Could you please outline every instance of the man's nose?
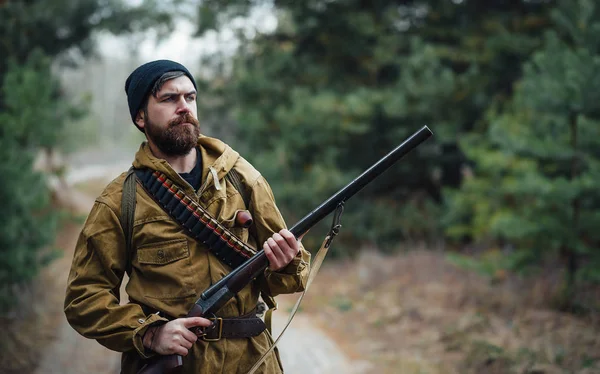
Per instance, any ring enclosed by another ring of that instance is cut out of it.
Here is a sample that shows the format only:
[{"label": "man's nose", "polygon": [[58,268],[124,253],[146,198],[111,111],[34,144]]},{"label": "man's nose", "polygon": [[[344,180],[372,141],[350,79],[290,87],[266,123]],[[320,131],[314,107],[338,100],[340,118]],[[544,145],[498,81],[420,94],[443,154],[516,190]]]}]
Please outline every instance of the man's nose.
[{"label": "man's nose", "polygon": [[187,102],[184,97],[181,97],[177,102],[177,113],[184,113],[191,112],[191,103]]}]

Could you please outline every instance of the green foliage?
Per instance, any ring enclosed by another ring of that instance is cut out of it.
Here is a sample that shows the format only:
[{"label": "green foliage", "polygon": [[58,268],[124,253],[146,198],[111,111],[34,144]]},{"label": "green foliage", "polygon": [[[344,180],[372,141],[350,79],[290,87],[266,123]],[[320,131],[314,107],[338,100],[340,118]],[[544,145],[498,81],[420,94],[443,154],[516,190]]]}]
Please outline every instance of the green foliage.
[{"label": "green foliage", "polygon": [[[9,61],[24,63],[35,48],[62,66],[75,66],[83,62],[83,58],[92,55],[95,47],[93,33],[99,31],[108,31],[116,34],[136,32],[150,28],[160,37],[165,35],[173,29],[172,16],[184,7],[182,0],[161,1],[155,0],[144,0],[134,7],[122,0],[103,0],[81,1],[59,0],[50,1],[38,0],[29,1],[0,1],[0,57],[0,78],[6,74]],[[0,110],[4,109],[4,97],[0,95]]]},{"label": "green foliage", "polygon": [[[30,147],[32,152],[42,148],[48,149],[62,145],[71,136],[77,136],[78,132],[75,126],[69,127],[73,120],[80,118],[85,112],[85,106],[75,106],[68,102],[61,100],[60,84],[51,71],[51,60],[38,49],[32,51],[25,64],[21,69],[15,60],[9,61],[9,71],[4,78],[3,94],[5,115],[11,116],[11,113],[19,113],[18,116],[9,117],[12,125],[1,130],[3,134],[10,132],[19,144]],[[34,106],[36,110],[23,110],[23,106]]]},{"label": "green foliage", "polygon": [[600,194],[594,182],[599,179],[600,115],[600,44],[595,36],[600,28],[600,8],[594,1],[563,2],[553,16],[558,28],[546,35],[544,45],[525,66],[523,79],[517,84],[514,97],[504,110],[489,110],[489,130],[482,136],[469,136],[461,143],[462,149],[474,163],[472,175],[468,177],[460,190],[448,191],[448,235],[457,238],[467,236],[479,240],[493,240],[514,245],[524,260],[513,263],[518,268],[528,263],[537,263],[544,257],[561,255],[567,260],[570,277],[582,267],[580,275],[588,279],[598,279],[600,253],[598,249],[600,238],[597,228],[600,223]]},{"label": "green foliage", "polygon": [[[270,181],[287,220],[292,223],[361,172],[416,129],[425,124],[435,132],[435,137],[386,173],[347,204],[341,240],[347,253],[367,242],[390,248],[400,239],[415,241],[445,236],[460,245],[471,241],[488,250],[478,258],[456,255],[451,260],[493,277],[506,270],[528,272],[545,259],[564,262],[568,275],[566,292],[570,292],[576,275],[585,280],[600,280],[599,234],[599,196],[593,182],[598,180],[600,92],[599,6],[593,0],[563,1],[349,1],[273,2],[278,27],[272,32],[247,33],[243,27],[233,27],[241,42],[231,66],[218,59],[206,61],[218,76],[203,81],[202,113],[215,128],[232,137],[226,139],[245,154]],[[267,2],[209,1],[200,4],[198,35],[217,28]],[[319,239],[310,242],[313,233],[303,241],[312,249]]]},{"label": "green foliage", "polygon": [[53,68],[67,64],[74,65],[93,52],[93,31],[105,30],[117,33],[138,31],[152,27],[160,37],[172,28],[171,17],[183,1],[167,1],[145,0],[135,7],[122,0],[92,1],[74,1],[62,0],[50,1],[34,0],[30,1],[0,1],[0,82],[2,86],[0,93],[0,172],[4,181],[0,187],[0,201],[5,212],[0,219],[0,309],[1,314],[8,312],[10,302],[20,286],[27,284],[58,252],[48,247],[54,239],[58,216],[50,205],[50,194],[45,176],[33,170],[33,160],[40,150],[51,152],[57,148],[71,148],[82,141],[81,120],[87,109],[85,102],[73,103],[65,95],[53,73]]},{"label": "green foliage", "polygon": [[331,304],[341,312],[348,312],[352,310],[354,306],[352,300],[351,300],[346,297],[340,295],[336,297],[331,301]]},{"label": "green foliage", "polygon": [[[94,44],[91,36],[94,31],[106,30],[116,34],[139,31],[152,27],[159,35],[168,33],[172,28],[172,13],[181,10],[177,5],[182,2],[177,0],[169,1],[145,0],[135,7],[122,0],[82,1],[58,0],[50,1],[32,0],[30,1],[3,1],[0,6],[0,54],[6,57],[13,57],[23,62],[34,48],[39,48],[48,56],[55,57],[60,55],[73,63],[77,62],[79,56],[92,54],[94,50]],[[0,74],[5,71],[6,61],[0,61]]]},{"label": "green foliage", "polygon": [[533,268],[526,266],[535,262],[534,254],[528,251],[506,252],[498,250],[489,250],[476,257],[458,253],[449,253],[446,258],[452,263],[460,267],[474,271],[483,276],[493,279],[501,279],[505,277],[507,270],[518,270],[522,272],[531,271]]},{"label": "green foliage", "polygon": [[[512,94],[512,83],[521,75],[521,65],[540,44],[540,35],[549,25],[548,12],[554,2],[486,2],[484,12],[480,2],[471,2],[431,1],[402,1],[274,2],[278,23],[275,32],[251,34],[251,39],[245,39],[246,33],[239,31],[241,42],[231,69],[224,69],[218,60],[216,69],[224,75],[205,83],[207,100],[201,103],[203,114],[220,128],[219,118],[223,118],[241,144],[236,144],[270,181],[287,220],[293,222],[375,162],[421,126],[428,125],[436,136],[392,168],[348,204],[343,223],[352,230],[341,231],[347,248],[359,249],[361,241],[391,246],[400,239],[420,240],[436,238],[440,233],[439,213],[443,187],[461,185],[460,167],[466,160],[457,141],[468,131],[485,131],[487,124],[486,111],[490,106],[503,104]],[[220,27],[233,18],[249,12],[255,2],[234,1],[210,2],[199,6],[200,19],[199,34]]]},{"label": "green foliage", "polygon": [[51,210],[48,190],[44,176],[40,173],[32,171],[32,163],[39,147],[43,145],[45,133],[51,132],[67,119],[65,112],[58,110],[55,93],[57,86],[56,81],[47,78],[50,74],[50,60],[40,53],[33,53],[26,64],[21,66],[13,63],[6,75],[2,87],[2,92],[6,100],[6,109],[0,113],[0,174],[5,182],[0,187],[0,199],[5,213],[0,218],[0,250],[2,254],[0,264],[0,312],[5,313],[18,286],[27,282],[35,276],[41,267],[48,263],[55,254],[46,248],[53,241],[58,216]]}]

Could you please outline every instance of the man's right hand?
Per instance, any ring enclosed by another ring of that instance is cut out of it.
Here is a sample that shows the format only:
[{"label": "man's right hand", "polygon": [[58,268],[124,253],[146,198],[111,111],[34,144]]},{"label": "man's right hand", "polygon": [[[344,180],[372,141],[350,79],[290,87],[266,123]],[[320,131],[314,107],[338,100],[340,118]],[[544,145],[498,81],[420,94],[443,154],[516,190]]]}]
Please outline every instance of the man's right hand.
[{"label": "man's right hand", "polygon": [[189,350],[197,339],[196,334],[189,329],[202,326],[206,327],[210,326],[212,322],[206,318],[198,317],[190,317],[188,318],[181,318],[170,321],[163,325],[159,326],[153,326],[149,327],[143,338],[143,343],[145,347],[161,355],[177,354],[182,356],[186,356]]}]

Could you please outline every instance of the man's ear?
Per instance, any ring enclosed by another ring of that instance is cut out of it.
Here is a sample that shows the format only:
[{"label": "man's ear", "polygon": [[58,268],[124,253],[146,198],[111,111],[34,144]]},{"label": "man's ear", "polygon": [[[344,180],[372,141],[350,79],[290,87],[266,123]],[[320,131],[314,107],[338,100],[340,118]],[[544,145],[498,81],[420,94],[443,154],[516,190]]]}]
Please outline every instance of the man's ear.
[{"label": "man's ear", "polygon": [[144,111],[142,110],[140,110],[137,115],[135,121],[138,127],[143,129],[145,124],[144,117]]}]

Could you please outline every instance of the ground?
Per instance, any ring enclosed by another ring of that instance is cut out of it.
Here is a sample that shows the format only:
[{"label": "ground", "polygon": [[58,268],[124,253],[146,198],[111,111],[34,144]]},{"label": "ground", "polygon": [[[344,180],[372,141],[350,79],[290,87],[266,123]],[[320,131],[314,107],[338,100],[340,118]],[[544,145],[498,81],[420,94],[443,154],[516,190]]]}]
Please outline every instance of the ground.
[{"label": "ground", "polygon": [[[557,285],[547,281],[547,277],[521,278],[510,274],[493,281],[452,265],[445,252],[414,247],[400,248],[396,254],[387,256],[367,249],[355,260],[327,260],[306,296],[299,312],[281,341],[282,356],[288,373],[461,373],[545,374],[564,373],[591,374],[600,372],[600,316],[596,313],[581,315],[558,311],[549,303]],[[67,325],[62,312],[62,301],[73,248],[82,223],[81,212],[89,210],[98,182],[82,186],[81,192],[70,191],[68,196],[78,220],[66,220],[55,246],[64,249],[64,255],[43,272],[32,289],[24,293],[18,312],[2,320],[6,337],[0,347],[3,353],[0,364],[4,373],[118,373],[118,356],[94,342],[80,337]],[[275,315],[277,329],[281,329],[298,295],[279,297],[280,308]],[[591,294],[599,301],[598,292]]]},{"label": "ground", "polygon": [[543,275],[531,280],[508,275],[502,282],[494,283],[488,279],[452,265],[443,252],[414,248],[389,256],[373,251],[364,251],[358,259],[326,263],[305,300],[301,314],[306,315],[339,343],[349,358],[369,362],[370,366],[363,370],[367,373],[424,373],[437,374],[488,373],[509,374],[600,373],[600,316],[596,313],[579,316],[555,310],[548,306],[553,294],[553,285],[548,283]]}]

